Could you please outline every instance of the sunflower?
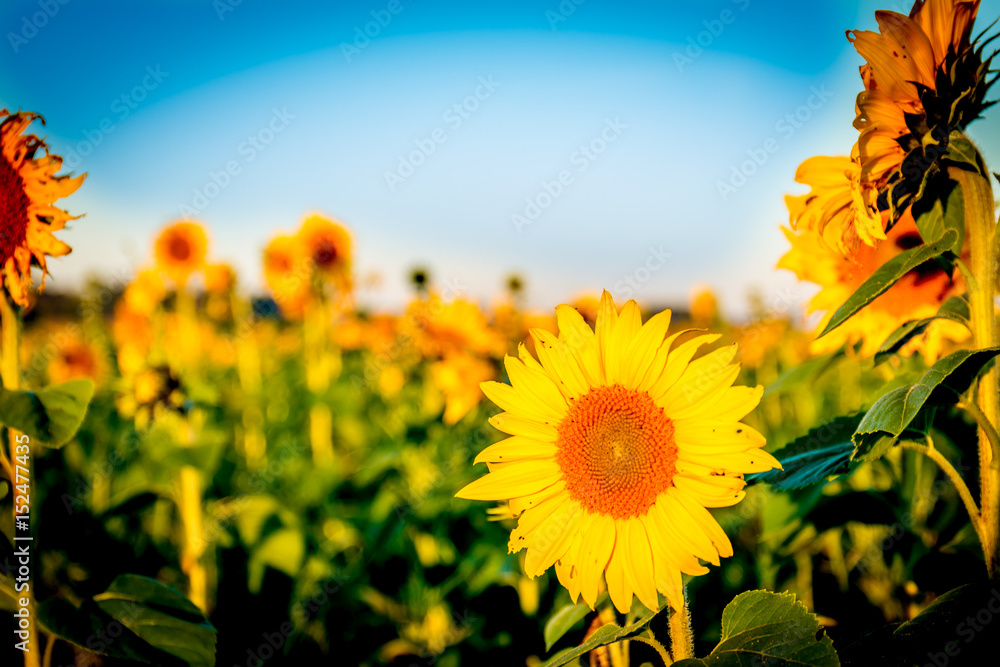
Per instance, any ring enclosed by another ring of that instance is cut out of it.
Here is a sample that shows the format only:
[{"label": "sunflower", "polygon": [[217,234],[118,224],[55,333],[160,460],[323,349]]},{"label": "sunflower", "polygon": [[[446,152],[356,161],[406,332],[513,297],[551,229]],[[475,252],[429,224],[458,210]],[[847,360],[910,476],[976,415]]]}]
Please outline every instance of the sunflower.
[{"label": "sunflower", "polygon": [[532,578],[552,566],[574,600],[581,596],[594,609],[603,577],[614,606],[625,614],[631,607],[634,594],[649,609],[658,609],[658,590],[676,610],[684,607],[681,572],[696,575],[708,572],[700,560],[716,563],[733,553],[730,541],[706,508],[730,506],[744,498],[744,474],[780,467],[778,461],[761,449],[766,440],[756,431],[738,421],[759,403],[763,387],[731,386],[739,372],[733,344],[692,360],[698,348],[721,338],[717,335],[702,335],[671,349],[680,332],[664,340],[670,321],[670,310],[658,313],[643,326],[638,306],[630,299],[619,313],[608,291],[603,293],[594,332],[578,311],[565,304],[556,309],[560,335],[533,329],[539,360],[520,347],[519,358],[504,359],[511,384],[483,382],[483,392],[504,410],[489,422],[512,436],[483,450],[475,461],[487,463],[491,472],[460,490],[457,497],[475,500],[507,500],[519,521],[508,542],[511,553],[525,549],[524,570]]},{"label": "sunflower", "polygon": [[[24,130],[36,119],[44,121],[38,114],[27,112],[9,113],[7,109],[0,109],[0,222],[0,277],[15,303],[28,307],[32,263],[42,269],[42,280],[39,291],[43,289],[47,271],[46,256],[63,256],[71,252],[71,248],[52,234],[77,217],[53,205],[55,201],[71,194],[79,188],[85,177],[55,176],[62,166],[62,157],[49,154],[47,144],[35,135],[23,135]],[[41,150],[42,156],[35,157]]]},{"label": "sunflower", "polygon": [[203,228],[200,224],[190,221],[180,221],[165,227],[160,233],[155,242],[155,255],[158,267],[179,287],[184,288],[191,274],[204,268],[207,249],[207,237]]},{"label": "sunflower", "polygon": [[302,245],[296,237],[280,235],[273,238],[264,251],[264,275],[273,297],[287,317],[297,317],[301,316],[304,303],[308,296],[309,289],[308,268]]},{"label": "sunflower", "polygon": [[332,281],[338,288],[347,291],[351,285],[351,238],[346,228],[319,215],[311,215],[305,219],[297,234],[298,239],[302,245],[309,261],[318,276],[324,280]]},{"label": "sunflower", "polygon": [[234,288],[236,281],[236,274],[234,269],[227,264],[223,263],[206,264],[203,271],[205,282],[205,288],[209,293],[223,294],[227,294]]},{"label": "sunflower", "polygon": [[[787,228],[783,230],[792,247],[779,261],[778,268],[792,270],[800,280],[817,283],[821,289],[809,302],[809,311],[824,313],[817,330],[822,330],[840,305],[885,262],[905,251],[923,243],[909,209],[875,247],[862,245],[848,258],[829,248],[814,231],[794,232]],[[908,273],[887,291],[836,329],[811,344],[813,353],[830,353],[845,344],[861,343],[860,356],[871,356],[894,330],[907,321],[933,316],[947,299],[965,291],[960,273],[952,276],[931,260]],[[901,351],[906,355],[919,348],[927,359],[934,360],[945,339],[960,341],[969,335],[966,329],[955,322],[935,321],[928,328],[923,337]]]},{"label": "sunflower", "polygon": [[436,358],[455,353],[472,352],[481,355],[499,357],[506,351],[507,344],[503,336],[491,326],[486,316],[476,303],[458,298],[447,301],[434,292],[425,298],[415,300],[409,305],[401,326],[403,335],[411,337],[425,357]]},{"label": "sunflower", "polygon": [[785,195],[792,229],[816,230],[830,247],[836,248],[846,255],[851,253],[859,244],[859,240],[870,247],[885,236],[882,219],[876,212],[874,202],[866,200],[860,186],[861,167],[856,158],[845,156],[816,156],[806,160],[796,169],[795,182],[810,186],[810,191],[803,195]]},{"label": "sunflower", "polygon": [[107,362],[103,351],[93,343],[84,339],[73,327],[66,327],[63,331],[57,332],[51,337],[54,348],[47,369],[50,381],[57,384],[76,379],[89,378],[98,386],[103,382],[107,372]]},{"label": "sunflower", "polygon": [[715,325],[719,323],[719,312],[718,301],[712,289],[706,286],[699,286],[693,290],[690,301],[690,316],[693,323],[700,327]]},{"label": "sunflower", "polygon": [[444,424],[453,425],[459,421],[481,401],[482,395],[479,384],[495,376],[494,364],[469,354],[450,354],[443,360],[430,365],[429,370],[432,384],[440,390],[445,398],[445,409],[443,418]]},{"label": "sunflower", "polygon": [[860,167],[859,180],[864,201],[873,202],[890,186],[902,185],[886,202],[897,218],[907,197],[915,193],[929,164],[946,152],[949,134],[954,130],[962,129],[984,109],[989,61],[983,62],[981,50],[971,49],[970,35],[979,7],[979,0],[916,0],[909,16],[889,11],[877,11],[875,16],[880,31],[847,31],[848,38],[867,63],[859,69],[865,89],[857,97],[855,126],[860,132],[855,148]]}]

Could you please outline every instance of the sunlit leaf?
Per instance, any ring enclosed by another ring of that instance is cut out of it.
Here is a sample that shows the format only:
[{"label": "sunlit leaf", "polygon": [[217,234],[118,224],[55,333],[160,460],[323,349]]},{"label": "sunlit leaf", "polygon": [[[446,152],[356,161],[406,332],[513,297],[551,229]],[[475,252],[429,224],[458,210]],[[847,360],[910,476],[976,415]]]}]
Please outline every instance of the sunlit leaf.
[{"label": "sunlit leaf", "polygon": [[[544,630],[544,637],[546,644],[546,650],[550,650],[555,643],[585,618],[592,610],[584,601],[574,604],[567,604],[553,614],[546,623]],[[604,593],[598,601],[598,605],[608,595]]]},{"label": "sunlit leaf", "polygon": [[948,229],[939,240],[921,245],[905,251],[892,258],[873,273],[834,314],[819,336],[823,336],[838,327],[863,308],[889,289],[899,280],[908,273],[922,264],[943,254],[953,247],[957,241],[958,235],[954,229]]},{"label": "sunlit leaf", "polygon": [[724,609],[722,617],[722,639],[706,658],[685,659],[672,663],[677,667],[744,667],[748,665],[767,665],[771,667],[838,667],[840,663],[830,638],[824,635],[819,640],[820,628],[818,620],[793,594],[756,590],[740,594]]},{"label": "sunlit leaf", "polygon": [[86,379],[80,379],[46,387],[35,392],[27,391],[16,391],[0,388],[0,423],[24,433],[35,443],[57,448],[62,446],[74,436],[82,423],[94,391],[93,381]]},{"label": "sunlit leaf", "polygon": [[853,438],[856,447],[852,458],[856,460],[875,460],[883,456],[899,437],[919,423],[915,421],[924,409],[944,403],[955,403],[960,394],[966,391],[977,376],[1000,352],[1000,347],[981,350],[959,350],[941,359],[930,368],[916,384],[897,388],[880,397],[862,419]]},{"label": "sunlit leaf", "polygon": [[635,622],[625,627],[621,627],[615,624],[607,624],[597,629],[587,641],[578,646],[565,649],[537,667],[556,667],[567,664],[597,648],[624,640],[643,632],[652,619],[667,607],[665,602],[657,611],[648,610],[637,618]]},{"label": "sunlit leaf", "polygon": [[875,356],[875,362],[879,363],[889,356],[898,352],[909,340],[922,333],[936,319],[945,319],[957,322],[970,328],[970,316],[968,300],[963,296],[954,296],[944,302],[936,315],[928,318],[908,321],[895,330],[881,345]]}]

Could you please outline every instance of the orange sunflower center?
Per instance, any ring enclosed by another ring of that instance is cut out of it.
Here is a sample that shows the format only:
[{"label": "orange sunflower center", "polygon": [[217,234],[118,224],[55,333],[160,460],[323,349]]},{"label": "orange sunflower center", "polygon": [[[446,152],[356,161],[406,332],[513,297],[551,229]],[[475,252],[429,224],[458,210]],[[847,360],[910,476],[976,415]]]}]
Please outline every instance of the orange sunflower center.
[{"label": "orange sunflower center", "polygon": [[316,241],[313,252],[313,260],[316,265],[323,269],[332,267],[338,260],[339,253],[335,243],[331,240],[326,238],[322,238]]},{"label": "orange sunflower center", "polygon": [[556,458],[565,479],[567,492],[588,511],[623,519],[645,514],[659,495],[671,486],[677,455],[673,424],[647,393],[628,389],[619,385],[596,388],[573,402],[559,427]]},{"label": "orange sunflower center", "polygon": [[14,256],[14,251],[19,247],[25,246],[29,217],[28,212],[30,201],[24,189],[24,184],[22,178],[4,158],[0,155],[0,267],[4,266],[10,258]]},{"label": "orange sunflower center", "polygon": [[175,236],[169,240],[168,251],[171,257],[178,262],[185,262],[192,256],[192,250],[190,244],[187,239],[180,236]]}]

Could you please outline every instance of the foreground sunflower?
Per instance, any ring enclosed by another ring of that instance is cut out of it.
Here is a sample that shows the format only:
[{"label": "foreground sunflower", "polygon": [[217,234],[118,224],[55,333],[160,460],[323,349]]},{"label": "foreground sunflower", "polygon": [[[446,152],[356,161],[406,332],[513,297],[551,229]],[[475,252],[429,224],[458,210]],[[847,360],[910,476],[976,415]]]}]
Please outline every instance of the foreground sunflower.
[{"label": "foreground sunflower", "polygon": [[554,565],[558,577],[575,601],[580,595],[593,609],[604,580],[615,608],[624,613],[631,608],[634,594],[649,609],[658,609],[658,590],[676,611],[685,608],[681,572],[697,576],[708,571],[700,561],[715,563],[733,553],[730,541],[706,508],[731,506],[744,498],[744,474],[781,467],[778,461],[761,449],[766,440],[756,431],[738,421],[759,403],[763,387],[732,386],[740,367],[732,363],[736,346],[721,348],[692,361],[698,349],[721,338],[717,335],[701,335],[670,349],[682,332],[665,339],[671,316],[669,309],[656,315],[643,326],[638,306],[630,299],[619,313],[609,293],[604,291],[593,331],[577,310],[565,304],[556,308],[559,336],[540,329],[530,331],[540,359],[533,358],[522,344],[519,358],[504,359],[512,385],[485,381],[482,391],[505,411],[489,421],[512,437],[486,448],[475,461],[487,463],[491,473],[460,490],[457,497],[475,500],[507,500],[518,523],[508,542],[511,553],[527,550],[523,568],[533,578]]},{"label": "foreground sunflower", "polygon": [[895,219],[919,188],[925,171],[940,157],[946,154],[950,133],[962,130],[990,104],[984,101],[991,81],[989,76],[991,56],[984,60],[982,48],[976,49],[971,36],[980,0],[916,0],[908,16],[890,11],[876,11],[875,16],[880,31],[847,31],[848,38],[867,63],[859,68],[864,88],[857,98],[855,126],[860,132],[855,148],[860,168],[861,197],[868,203],[874,203],[881,194],[889,196],[880,208],[891,207]]},{"label": "foreground sunflower", "polygon": [[47,271],[46,256],[64,256],[72,249],[53,235],[76,217],[55,206],[54,202],[75,192],[83,182],[85,174],[77,177],[55,176],[62,166],[62,157],[48,154],[48,148],[43,140],[34,135],[23,135],[24,130],[36,119],[44,121],[38,114],[27,112],[10,113],[5,109],[0,109],[0,214],[0,270],[3,282],[16,304],[28,306],[31,281],[31,267],[33,263],[42,269],[42,290]]}]

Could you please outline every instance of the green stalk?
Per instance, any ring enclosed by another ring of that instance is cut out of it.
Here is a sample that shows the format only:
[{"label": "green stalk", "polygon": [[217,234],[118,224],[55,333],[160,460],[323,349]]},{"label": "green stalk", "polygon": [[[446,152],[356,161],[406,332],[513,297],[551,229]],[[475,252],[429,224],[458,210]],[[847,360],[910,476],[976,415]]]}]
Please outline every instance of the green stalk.
[{"label": "green stalk", "polygon": [[[998,339],[994,306],[996,271],[994,205],[991,183],[980,174],[956,167],[949,167],[949,175],[960,184],[964,198],[965,222],[971,253],[970,267],[977,284],[969,286],[970,315],[975,347],[979,349],[998,346]],[[978,430],[979,443],[981,541],[988,573],[991,578],[997,576],[1000,506],[1000,468],[987,432],[981,426]],[[998,370],[995,365],[979,379],[977,403],[988,422],[995,427],[1000,424],[1000,384],[998,380]]]},{"label": "green stalk", "polygon": [[[12,390],[20,390],[20,315],[4,290],[0,289],[0,317],[2,317],[2,351],[0,351],[0,375],[5,389]],[[35,619],[34,576],[27,590],[19,593],[19,597],[27,597],[29,616],[27,620],[30,639],[29,650],[23,654],[25,667],[41,667],[41,652],[37,649],[41,644],[40,637]],[[32,504],[35,508],[41,506],[40,498],[35,489],[31,488],[31,475],[34,463],[32,443],[28,442],[29,490],[34,498]],[[13,429],[8,429],[10,453],[9,464],[13,473],[18,432]],[[19,490],[13,474],[10,481],[14,492],[14,504],[15,512],[19,504],[17,498],[23,494]],[[36,518],[32,517],[29,520],[32,526]],[[32,542],[32,554],[35,549]]]}]

